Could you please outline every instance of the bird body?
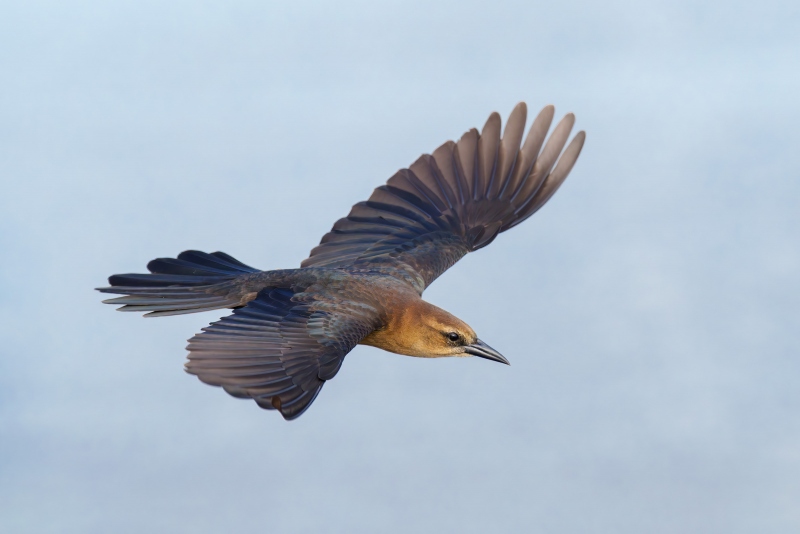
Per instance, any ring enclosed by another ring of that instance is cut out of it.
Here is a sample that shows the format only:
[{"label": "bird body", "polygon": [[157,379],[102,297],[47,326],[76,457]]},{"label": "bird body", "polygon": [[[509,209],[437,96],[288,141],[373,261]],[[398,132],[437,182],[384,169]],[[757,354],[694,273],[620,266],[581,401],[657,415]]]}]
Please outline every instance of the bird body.
[{"label": "bird body", "polygon": [[163,316],[226,308],[235,310],[189,340],[187,371],[209,384],[220,386],[233,396],[253,399],[262,408],[279,410],[285,419],[297,418],[311,405],[325,382],[336,375],[346,354],[358,344],[374,346],[394,353],[418,357],[476,356],[508,364],[503,356],[479,339],[470,325],[421,298],[426,287],[464,255],[487,245],[499,234],[529,217],[550,198],[572,169],[583,144],[585,133],[579,132],[564,151],[575,117],[568,113],[544,144],[555,110],[547,105],[534,121],[526,141],[521,145],[527,110],[522,102],[512,112],[501,138],[499,115],[493,112],[480,134],[473,128],[456,143],[451,141],[400,171],[366,201],[355,205],[348,216],[338,221],[298,269],[259,271],[221,252],[186,251],[174,258],[159,258],[148,263],[149,274],[122,274],[109,277],[110,286],[98,291],[124,295],[103,302],[122,305],[121,311],[145,311],[147,316]]}]

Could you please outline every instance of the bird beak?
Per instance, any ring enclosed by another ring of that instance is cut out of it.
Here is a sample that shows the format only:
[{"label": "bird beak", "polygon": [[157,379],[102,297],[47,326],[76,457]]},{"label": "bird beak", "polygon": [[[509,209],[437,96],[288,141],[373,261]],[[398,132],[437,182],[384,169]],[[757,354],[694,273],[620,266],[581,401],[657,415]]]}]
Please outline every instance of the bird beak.
[{"label": "bird beak", "polygon": [[472,355],[510,365],[510,363],[507,359],[494,349],[479,339],[474,343],[464,347],[465,352]]}]

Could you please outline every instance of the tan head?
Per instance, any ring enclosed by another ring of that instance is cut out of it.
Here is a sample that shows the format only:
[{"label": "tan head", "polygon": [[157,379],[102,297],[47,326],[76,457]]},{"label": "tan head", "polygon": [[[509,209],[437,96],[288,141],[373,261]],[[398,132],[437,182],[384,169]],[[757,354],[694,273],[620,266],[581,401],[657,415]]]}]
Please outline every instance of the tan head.
[{"label": "tan head", "polygon": [[477,356],[507,364],[510,364],[502,355],[481,341],[470,326],[450,313],[422,300],[417,300],[413,305],[405,308],[398,318],[384,329],[375,332],[362,341],[362,343],[379,347],[385,350],[406,355],[432,358],[454,356]]}]

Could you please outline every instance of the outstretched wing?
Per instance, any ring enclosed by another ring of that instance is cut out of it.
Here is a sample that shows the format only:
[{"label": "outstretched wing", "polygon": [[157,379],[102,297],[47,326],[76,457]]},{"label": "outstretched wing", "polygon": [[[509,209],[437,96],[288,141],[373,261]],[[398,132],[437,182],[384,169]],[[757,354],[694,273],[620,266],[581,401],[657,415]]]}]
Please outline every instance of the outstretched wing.
[{"label": "outstretched wing", "polygon": [[546,106],[534,121],[525,142],[521,145],[527,114],[525,103],[520,103],[513,109],[501,139],[501,120],[497,113],[492,113],[480,134],[472,128],[456,143],[449,141],[429,155],[424,155],[408,168],[400,170],[383,186],[378,187],[367,201],[356,204],[348,216],[338,221],[303,263],[303,267],[331,267],[354,266],[388,271],[409,280],[420,293],[441,274],[466,254],[488,245],[498,234],[525,220],[549,200],[570,172],[583,146],[585,132],[579,132],[564,151],[574,120],[574,115],[568,113],[555,128],[545,145],[545,139],[554,115],[553,106]]},{"label": "outstretched wing", "polygon": [[206,383],[222,387],[232,396],[254,399],[261,408],[279,410],[285,419],[290,420],[300,416],[311,404],[326,381],[334,377],[347,353],[376,327],[377,312],[366,306],[350,307],[345,303],[328,302],[311,293],[296,293],[287,289],[265,289],[253,300],[230,315],[212,324],[190,340],[187,348],[190,352],[186,370]]}]

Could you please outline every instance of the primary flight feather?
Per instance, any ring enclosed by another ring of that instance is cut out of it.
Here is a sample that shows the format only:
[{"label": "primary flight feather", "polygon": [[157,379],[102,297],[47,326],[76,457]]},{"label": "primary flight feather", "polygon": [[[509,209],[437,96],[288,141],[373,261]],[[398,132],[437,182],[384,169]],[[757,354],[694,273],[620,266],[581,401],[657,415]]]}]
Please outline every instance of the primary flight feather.
[{"label": "primary flight feather", "polygon": [[312,404],[325,382],[336,375],[346,354],[360,343],[401,354],[420,357],[477,356],[508,364],[507,359],[480,340],[468,324],[420,298],[425,288],[466,254],[488,245],[498,234],[522,222],[544,205],[568,176],[583,146],[585,134],[582,130],[566,145],[575,117],[567,113],[546,140],[555,109],[547,105],[534,120],[523,144],[527,107],[520,102],[511,113],[501,138],[501,117],[493,112],[480,133],[472,128],[457,142],[449,141],[395,174],[366,200],[355,205],[347,216],[337,221],[298,269],[259,271],[222,252],[185,251],[176,258],[159,258],[148,263],[149,274],[114,274],[101,292],[124,295],[103,302],[122,305],[120,311],[143,311],[148,316],[176,315],[232,307],[233,313],[212,324],[189,340],[186,370],[204,382],[224,388],[232,396],[254,399],[262,408],[278,410],[287,421],[300,416]]}]

